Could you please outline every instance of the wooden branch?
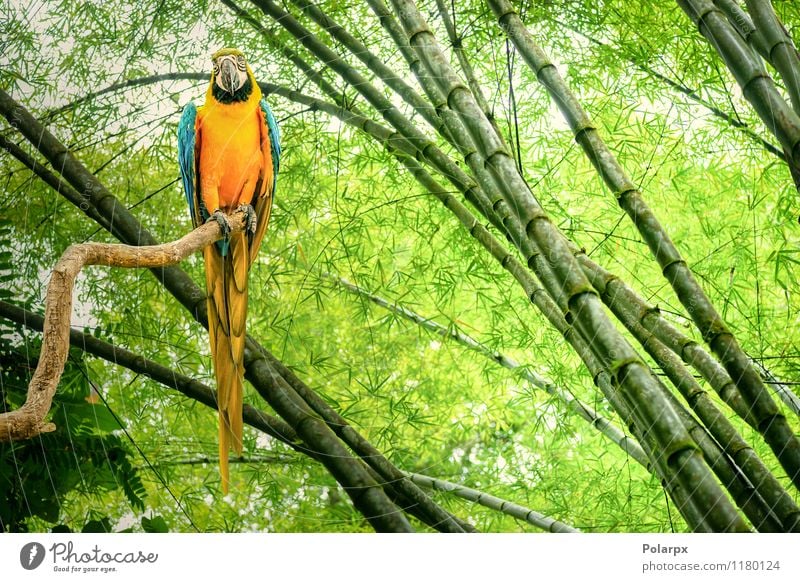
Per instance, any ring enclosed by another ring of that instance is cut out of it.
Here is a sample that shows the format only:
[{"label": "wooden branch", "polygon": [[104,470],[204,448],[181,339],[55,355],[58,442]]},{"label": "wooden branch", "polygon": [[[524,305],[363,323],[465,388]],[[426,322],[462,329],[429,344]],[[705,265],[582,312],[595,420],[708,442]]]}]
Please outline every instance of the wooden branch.
[{"label": "wooden branch", "polygon": [[[4,442],[28,439],[43,433],[55,431],[54,423],[45,421],[64,368],[69,348],[70,330],[74,285],[77,276],[84,266],[99,265],[128,268],[149,268],[173,265],[220,239],[222,234],[218,223],[214,222],[199,227],[177,241],[153,246],[132,246],[121,244],[87,243],[70,246],[63,254],[53,269],[46,293],[43,341],[39,361],[28,388],[26,402],[17,410],[0,414],[0,442]],[[244,229],[244,214],[237,212],[231,218],[231,226],[234,232]]]}]

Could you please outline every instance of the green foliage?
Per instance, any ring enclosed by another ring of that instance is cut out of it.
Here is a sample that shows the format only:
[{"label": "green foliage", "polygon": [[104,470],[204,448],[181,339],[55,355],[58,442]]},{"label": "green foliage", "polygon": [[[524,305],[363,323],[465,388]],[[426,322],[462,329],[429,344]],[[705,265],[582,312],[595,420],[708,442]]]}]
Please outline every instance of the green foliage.
[{"label": "green foliage", "polygon": [[[298,374],[399,467],[458,482],[531,507],[587,531],[667,531],[684,526],[654,477],[568,411],[566,406],[493,362],[338,287],[320,273],[337,275],[445,325],[456,325],[489,347],[515,358],[621,424],[563,338],[533,307],[512,279],[379,144],[322,113],[273,95],[269,100],[281,123],[284,155],[272,222],[250,280],[248,331]],[[800,381],[797,198],[786,167],[756,141],[662,81],[660,74],[695,92],[761,137],[770,137],[710,49],[675,4],[615,1],[577,2],[519,2],[520,10],[670,234],[746,351],[792,388]],[[233,491],[223,498],[216,466],[216,413],[140,375],[73,350],[52,410],[56,432],[0,450],[0,519],[5,530],[114,531],[367,531],[371,529],[324,467],[264,435],[246,428],[242,463],[232,463]],[[269,42],[219,2],[52,3],[33,16],[5,1],[0,84],[40,117],[160,241],[176,239],[192,228],[177,178],[175,135],[180,107],[189,99],[201,104],[206,83],[171,81],[104,94],[53,115],[47,113],[116,82],[167,72],[207,72],[210,52],[223,45],[244,49],[259,79],[323,97],[275,47],[284,42],[311,58],[284,30],[257,14],[272,33]],[[555,223],[596,260],[624,279],[692,338],[702,343],[636,231],[577,146],[551,102],[480,2],[457,2],[455,21],[501,131],[517,152],[524,176]],[[73,322],[76,327],[213,386],[206,333],[147,271],[96,267],[79,277]],[[0,297],[41,311],[46,275],[68,244],[115,240],[0,149]],[[37,334],[3,326],[0,345],[5,408],[19,407],[37,357]],[[412,84],[405,63],[363,3],[319,3]],[[485,531],[531,531],[511,518],[436,492],[435,500]],[[774,3],[792,33],[800,24],[797,2]],[[766,447],[748,428],[737,426],[777,474],[781,473]],[[354,100],[355,90],[314,63],[345,98]],[[202,286],[202,259],[197,255],[181,265]],[[263,410],[267,405],[247,386],[245,401]],[[358,98],[357,106],[379,122],[383,118]],[[107,402],[86,402],[96,385]],[[444,26],[432,17],[441,40]]]},{"label": "green foliage", "polygon": [[[81,352],[74,351],[66,368],[53,404],[51,420],[58,427],[55,431],[25,442],[0,444],[0,495],[5,501],[0,508],[0,521],[5,531],[26,531],[39,520],[49,523],[58,522],[68,498],[96,499],[120,489],[131,508],[140,511],[144,509],[145,490],[138,471],[133,465],[130,451],[116,431],[121,428],[116,419],[103,404],[89,402],[91,389]],[[36,363],[35,346],[30,343],[14,346],[5,333],[0,339],[0,353],[3,405],[5,410],[18,408],[24,402],[31,371]],[[88,522],[82,531],[112,531],[107,518]],[[100,523],[105,523],[103,529],[96,529]]]}]

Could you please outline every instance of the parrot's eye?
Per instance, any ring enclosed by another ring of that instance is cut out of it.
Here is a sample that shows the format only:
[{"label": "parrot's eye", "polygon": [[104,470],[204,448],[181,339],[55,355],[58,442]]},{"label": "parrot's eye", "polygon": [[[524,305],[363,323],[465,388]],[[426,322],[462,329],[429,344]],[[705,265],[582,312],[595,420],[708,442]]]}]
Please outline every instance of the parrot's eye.
[{"label": "parrot's eye", "polygon": [[245,58],[243,55],[239,55],[238,57],[237,55],[237,65],[240,70],[244,71],[245,69]]},{"label": "parrot's eye", "polygon": [[219,66],[216,61],[213,64],[213,71],[216,76],[219,72]]}]

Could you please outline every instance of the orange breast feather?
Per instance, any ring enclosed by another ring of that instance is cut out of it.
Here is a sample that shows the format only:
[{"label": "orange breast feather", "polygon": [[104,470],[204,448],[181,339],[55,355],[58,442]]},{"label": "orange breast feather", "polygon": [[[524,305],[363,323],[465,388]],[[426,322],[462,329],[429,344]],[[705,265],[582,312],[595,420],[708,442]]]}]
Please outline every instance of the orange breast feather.
[{"label": "orange breast feather", "polygon": [[228,211],[235,209],[239,204],[250,204],[263,162],[258,99],[251,99],[245,102],[228,104],[209,103],[198,109],[198,136],[200,144],[199,174],[201,194],[209,214],[218,207]]}]

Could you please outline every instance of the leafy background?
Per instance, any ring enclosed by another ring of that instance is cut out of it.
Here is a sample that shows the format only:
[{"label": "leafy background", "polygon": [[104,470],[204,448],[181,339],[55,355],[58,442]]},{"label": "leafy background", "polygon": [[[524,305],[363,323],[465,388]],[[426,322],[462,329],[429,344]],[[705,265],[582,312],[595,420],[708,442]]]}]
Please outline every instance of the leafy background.
[{"label": "leafy background", "polygon": [[[614,416],[575,354],[529,303],[510,278],[382,147],[320,112],[272,95],[269,100],[281,123],[284,155],[270,230],[251,274],[248,329],[400,467],[489,491],[588,531],[668,531],[685,527],[655,478],[552,398],[483,356],[421,328],[334,283],[338,276],[507,354],[610,416]],[[520,2],[523,18],[559,68],[661,220],[748,354],[789,385],[800,383],[797,198],[787,168],[752,138],[665,84],[653,71],[692,89],[766,139],[770,139],[717,58],[676,5],[614,1],[604,2]],[[6,530],[265,531],[359,531],[371,529],[323,467],[266,436],[246,430],[243,461],[232,466],[232,493],[222,498],[216,464],[216,413],[129,371],[73,350],[52,413],[59,431],[32,441],[0,446],[0,488],[6,499],[0,518]],[[4,2],[0,6],[0,84],[39,116],[112,84],[150,74],[208,71],[210,52],[223,45],[244,49],[259,80],[311,91],[304,78],[230,8],[230,2]],[[694,333],[641,239],[573,140],[568,128],[480,1],[459,3],[456,18],[500,127],[517,150],[525,178],[555,223],[596,260],[623,278],[685,330]],[[205,82],[169,81],[101,95],[47,116],[47,125],[161,241],[176,239],[192,228],[177,178],[175,138],[180,109],[189,99],[202,102]],[[144,271],[92,268],[80,277],[73,325],[213,386],[205,331]],[[0,152],[1,297],[40,313],[49,270],[67,246],[84,241],[114,240],[4,152]],[[0,376],[6,406],[17,408],[38,356],[39,334],[0,320]],[[330,1],[320,4],[397,71],[408,72],[365,4]],[[439,493],[436,500],[483,531],[533,531],[520,521]],[[798,4],[773,2],[791,34],[800,26]],[[183,266],[202,285],[202,260],[193,256]],[[294,43],[281,29],[273,30],[274,43]],[[245,401],[263,409],[261,399],[246,390]],[[745,425],[739,427],[750,442],[761,442]],[[334,79],[343,96],[354,90]]]}]

